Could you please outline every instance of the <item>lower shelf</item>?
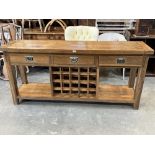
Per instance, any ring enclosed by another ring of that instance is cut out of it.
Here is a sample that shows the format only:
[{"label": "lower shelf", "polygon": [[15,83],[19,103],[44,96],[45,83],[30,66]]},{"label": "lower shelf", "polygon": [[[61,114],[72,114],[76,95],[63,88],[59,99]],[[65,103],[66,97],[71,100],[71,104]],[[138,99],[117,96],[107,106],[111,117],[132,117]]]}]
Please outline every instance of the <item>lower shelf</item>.
[{"label": "lower shelf", "polygon": [[107,85],[103,84],[99,85],[99,91],[98,96],[94,96],[93,94],[89,94],[89,96],[88,96],[84,94],[82,96],[78,97],[78,95],[74,94],[64,94],[52,96],[51,92],[51,88],[50,84],[31,83],[27,84],[23,84],[19,89],[19,97],[22,99],[42,100],[56,100],[81,101],[87,101],[102,102],[121,103],[132,103],[134,102],[133,98],[134,94],[134,90],[133,89],[128,87],[129,86],[121,86]]}]

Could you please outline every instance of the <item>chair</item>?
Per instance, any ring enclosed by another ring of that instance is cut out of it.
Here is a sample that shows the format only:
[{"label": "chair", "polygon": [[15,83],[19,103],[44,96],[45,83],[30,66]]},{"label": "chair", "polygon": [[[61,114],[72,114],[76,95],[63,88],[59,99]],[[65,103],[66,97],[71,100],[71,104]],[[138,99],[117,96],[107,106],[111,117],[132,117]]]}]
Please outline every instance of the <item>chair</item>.
[{"label": "chair", "polygon": [[[65,22],[63,20],[59,19],[51,19],[53,20],[49,21],[45,27],[44,31],[45,33],[48,32],[53,32],[53,35],[49,37],[49,39],[58,40],[64,40],[64,32],[67,26]],[[53,26],[56,22],[58,24],[56,25],[60,25],[58,26]]]},{"label": "chair", "polygon": [[39,19],[22,19],[22,27],[24,31],[24,28],[25,22],[28,22],[29,26],[29,29],[32,28],[32,24],[36,25],[37,21],[38,22],[40,30],[41,30],[42,33],[43,31],[44,24],[43,20]]},{"label": "chair", "polygon": [[127,41],[124,36],[124,35],[118,33],[112,32],[107,32],[105,33],[104,33],[100,35],[99,34],[98,41]]},{"label": "chair", "polygon": [[52,24],[56,22],[57,23],[61,26],[64,31],[65,31],[65,30],[67,26],[65,22],[63,20],[59,19],[52,19],[50,22],[49,21],[45,27],[44,32],[46,32],[50,31],[50,26],[51,28]]},{"label": "chair", "polygon": [[[112,32],[107,32],[105,33],[104,33],[100,35],[99,34],[98,41],[127,41],[124,36],[124,35],[118,33]],[[125,78],[125,68],[123,68],[123,81]]]},{"label": "chair", "polygon": [[[22,35],[21,27],[15,24],[11,23],[10,24],[6,24],[0,27],[1,35],[1,45],[6,44],[7,44],[11,41],[21,39]],[[0,58],[0,61],[3,61],[4,65],[3,66],[2,72],[2,76],[0,76],[0,79],[4,80],[8,80],[8,77],[6,65],[4,57],[2,55],[2,58]],[[17,75],[17,66],[16,68],[16,77]]]},{"label": "chair", "polygon": [[97,27],[87,26],[70,26],[66,28],[65,31],[65,40],[72,41],[97,41],[98,39],[99,31]]}]

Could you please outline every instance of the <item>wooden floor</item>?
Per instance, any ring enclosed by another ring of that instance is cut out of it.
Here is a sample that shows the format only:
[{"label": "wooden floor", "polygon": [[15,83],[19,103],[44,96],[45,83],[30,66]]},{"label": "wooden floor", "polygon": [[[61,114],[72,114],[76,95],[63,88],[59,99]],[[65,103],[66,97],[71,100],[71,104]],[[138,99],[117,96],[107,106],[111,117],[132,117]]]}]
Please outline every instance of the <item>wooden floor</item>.
[{"label": "wooden floor", "polygon": [[129,86],[116,86],[112,85],[102,84],[99,86],[99,93],[97,97],[90,93],[88,97],[87,94],[80,95],[80,97],[79,98],[78,94],[66,94],[56,95],[52,96],[51,92],[51,88],[50,84],[42,84],[34,83],[30,83],[28,84],[23,84],[19,89],[19,95],[21,99],[25,99],[48,100],[59,100],[82,101],[86,101],[103,102],[109,102],[114,103],[112,102],[119,103],[133,103],[133,97],[134,93],[133,89],[128,87]]}]

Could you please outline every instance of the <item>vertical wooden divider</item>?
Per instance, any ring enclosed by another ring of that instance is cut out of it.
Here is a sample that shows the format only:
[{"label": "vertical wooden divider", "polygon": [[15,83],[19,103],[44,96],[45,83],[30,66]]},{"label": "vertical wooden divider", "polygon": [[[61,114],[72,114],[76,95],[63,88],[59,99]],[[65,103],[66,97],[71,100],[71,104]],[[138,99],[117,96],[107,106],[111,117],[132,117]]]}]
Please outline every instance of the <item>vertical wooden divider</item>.
[{"label": "vertical wooden divider", "polygon": [[89,98],[89,67],[87,67],[87,95]]},{"label": "vertical wooden divider", "polygon": [[98,97],[99,91],[99,76],[100,78],[99,71],[99,58],[97,57],[95,57],[96,67],[96,71],[97,69],[96,74],[96,97]]},{"label": "vertical wooden divider", "polygon": [[69,89],[70,95],[71,97],[72,90],[72,86],[71,88],[72,83],[71,74],[71,67],[69,67],[69,85],[70,91]]},{"label": "vertical wooden divider", "polygon": [[80,97],[80,67],[78,67],[78,97]]},{"label": "vertical wooden divider", "polygon": [[95,68],[97,69],[96,74],[96,98],[98,96],[99,84],[99,67]]},{"label": "vertical wooden divider", "polygon": [[49,64],[50,64],[49,67],[50,80],[51,92],[52,97],[54,95],[54,91],[53,80],[53,75],[54,77],[53,73],[52,66],[50,66],[52,63],[53,65],[53,56],[49,56]]},{"label": "vertical wooden divider", "polygon": [[63,83],[62,76],[62,67],[58,68],[60,69],[60,80],[61,92],[62,95],[63,91],[63,86],[62,83],[63,85],[62,81]]},{"label": "vertical wooden divider", "polygon": [[53,84],[53,76],[54,76],[52,71],[52,67],[50,66],[49,65],[49,69],[50,79],[51,90],[51,94],[53,97],[54,92],[54,90],[53,87],[54,89]]}]

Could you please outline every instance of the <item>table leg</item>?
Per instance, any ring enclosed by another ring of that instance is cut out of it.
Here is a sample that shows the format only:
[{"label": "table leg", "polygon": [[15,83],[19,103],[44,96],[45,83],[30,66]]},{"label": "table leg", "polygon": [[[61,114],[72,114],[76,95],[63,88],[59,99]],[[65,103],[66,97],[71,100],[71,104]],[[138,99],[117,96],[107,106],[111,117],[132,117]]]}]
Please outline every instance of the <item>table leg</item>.
[{"label": "table leg", "polygon": [[20,103],[19,102],[19,99],[18,98],[19,94],[17,85],[17,81],[15,75],[15,68],[13,65],[12,67],[9,61],[9,57],[6,55],[4,55],[6,60],[6,65],[8,73],[9,81],[12,95],[13,99],[13,103],[16,104]]},{"label": "table leg", "polygon": [[131,68],[130,71],[129,79],[128,84],[129,88],[133,88],[134,86],[136,75],[137,68]]},{"label": "table leg", "polygon": [[22,82],[22,84],[27,84],[28,82],[26,72],[26,67],[24,66],[19,65],[18,67],[19,69],[20,75]]},{"label": "table leg", "polygon": [[136,84],[134,95],[134,96],[135,101],[133,106],[136,110],[137,109],[139,108],[139,104],[142,91],[143,87],[143,85],[145,77],[147,66],[149,57],[144,57],[144,62],[142,67],[138,68],[138,74]]}]

